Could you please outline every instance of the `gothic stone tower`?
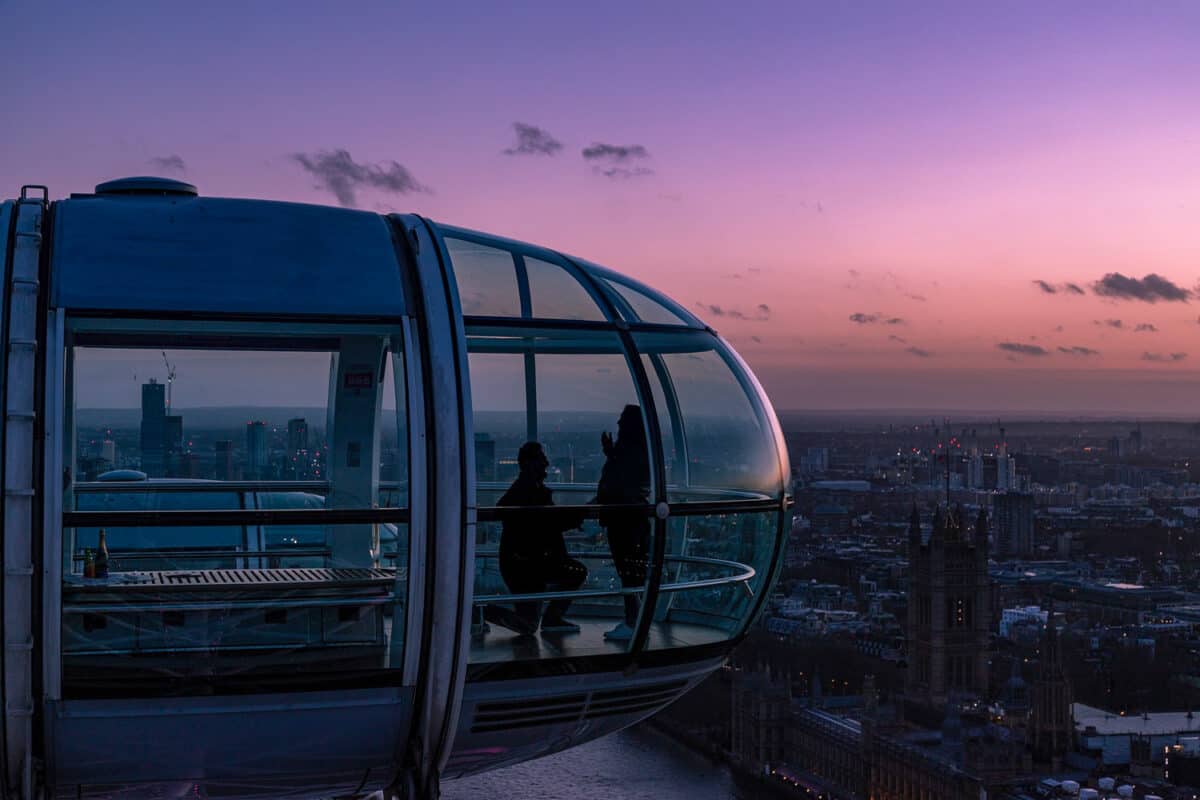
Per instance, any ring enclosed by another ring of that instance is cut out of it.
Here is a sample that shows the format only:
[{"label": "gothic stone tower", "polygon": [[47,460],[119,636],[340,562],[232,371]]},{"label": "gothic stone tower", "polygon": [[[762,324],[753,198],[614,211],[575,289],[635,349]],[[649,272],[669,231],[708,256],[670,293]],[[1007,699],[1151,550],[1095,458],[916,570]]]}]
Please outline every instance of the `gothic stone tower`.
[{"label": "gothic stone tower", "polygon": [[943,708],[951,695],[985,697],[988,687],[989,622],[991,617],[987,549],[987,516],[981,509],[973,531],[964,524],[961,509],[940,508],[935,511],[932,530],[927,541],[923,540],[919,513],[914,503],[910,524],[908,548],[909,563],[908,614],[907,624],[908,658],[905,693],[908,701],[933,708]]},{"label": "gothic stone tower", "polygon": [[1038,674],[1033,686],[1033,698],[1030,725],[1030,739],[1035,763],[1049,765],[1054,770],[1060,770],[1063,756],[1071,746],[1074,731],[1071,690],[1062,664],[1057,626],[1054,617],[1054,611],[1052,603],[1049,608],[1045,635],[1041,647]]}]

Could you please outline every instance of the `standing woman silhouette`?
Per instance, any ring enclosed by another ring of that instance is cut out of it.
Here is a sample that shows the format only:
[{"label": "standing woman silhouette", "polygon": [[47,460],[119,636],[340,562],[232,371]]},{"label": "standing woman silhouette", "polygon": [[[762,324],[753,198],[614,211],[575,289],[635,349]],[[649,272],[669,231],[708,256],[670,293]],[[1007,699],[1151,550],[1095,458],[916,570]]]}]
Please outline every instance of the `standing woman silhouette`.
[{"label": "standing woman silhouette", "polygon": [[[601,434],[601,444],[606,457],[599,482],[596,500],[599,504],[645,504],[649,502],[650,476],[648,452],[641,407],[632,404],[625,406],[618,420],[616,441],[607,431]],[[644,512],[616,509],[600,512],[599,523],[605,528],[615,568],[624,588],[643,587],[646,581],[651,521]],[[604,635],[607,640],[626,641],[632,638],[640,603],[636,596],[624,595],[624,620]]]}]

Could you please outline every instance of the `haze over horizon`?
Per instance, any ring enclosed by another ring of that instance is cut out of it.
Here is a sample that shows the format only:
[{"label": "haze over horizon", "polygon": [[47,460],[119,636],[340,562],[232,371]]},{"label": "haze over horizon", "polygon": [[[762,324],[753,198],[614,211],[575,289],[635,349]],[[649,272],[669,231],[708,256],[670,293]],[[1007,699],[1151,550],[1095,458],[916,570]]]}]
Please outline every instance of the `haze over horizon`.
[{"label": "haze over horizon", "polygon": [[1063,2],[1055,4],[695,4],[683,15],[671,4],[612,3],[603,9],[537,4],[464,13],[450,4],[414,10],[374,3],[355,16],[321,6],[217,3],[199,9],[127,3],[74,7],[69,15],[9,3],[0,12],[0,47],[27,78],[7,81],[0,97],[14,119],[37,120],[39,136],[22,136],[18,125],[0,153],[0,196],[14,197],[22,183],[45,183],[58,198],[125,174],[161,174],[193,181],[204,195],[257,197],[416,213],[565,250],[637,277],[679,300],[723,333],[748,360],[780,409],[983,409],[1012,412],[1190,415],[1200,399],[1200,225],[1200,108],[1195,101],[1200,78],[1200,5]]}]

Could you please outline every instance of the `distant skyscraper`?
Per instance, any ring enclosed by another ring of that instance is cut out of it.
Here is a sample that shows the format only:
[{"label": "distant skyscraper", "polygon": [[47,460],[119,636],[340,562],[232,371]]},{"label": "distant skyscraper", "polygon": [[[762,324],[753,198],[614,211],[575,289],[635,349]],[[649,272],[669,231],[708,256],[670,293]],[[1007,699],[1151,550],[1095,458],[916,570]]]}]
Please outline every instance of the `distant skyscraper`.
[{"label": "distant skyscraper", "polygon": [[183,450],[183,419],[181,415],[166,415],[163,419],[163,441],[164,449],[168,452],[174,451],[178,452]]},{"label": "distant skyscraper", "polygon": [[1012,557],[1025,557],[1031,555],[1033,551],[1034,511],[1033,495],[1011,491],[1004,494],[994,495],[993,506],[995,521],[995,551],[997,556]]},{"label": "distant skyscraper", "polygon": [[216,480],[234,480],[235,476],[234,461],[234,449],[232,440],[219,440],[214,443],[214,471]]},{"label": "distant skyscraper", "polygon": [[289,456],[293,455],[300,451],[308,451],[308,432],[306,418],[294,418],[288,421],[287,446]]},{"label": "distant skyscraper", "polygon": [[268,448],[266,423],[262,421],[252,421],[247,424],[246,439],[247,465],[246,470],[248,479],[265,479],[268,465]]},{"label": "distant skyscraper", "polygon": [[165,386],[152,379],[147,383],[142,385],[141,406],[140,446],[141,452],[141,468],[148,476],[165,476],[165,439],[166,429]]},{"label": "distant skyscraper", "polygon": [[488,433],[475,433],[475,469],[477,481],[496,481],[496,457],[495,442]]}]

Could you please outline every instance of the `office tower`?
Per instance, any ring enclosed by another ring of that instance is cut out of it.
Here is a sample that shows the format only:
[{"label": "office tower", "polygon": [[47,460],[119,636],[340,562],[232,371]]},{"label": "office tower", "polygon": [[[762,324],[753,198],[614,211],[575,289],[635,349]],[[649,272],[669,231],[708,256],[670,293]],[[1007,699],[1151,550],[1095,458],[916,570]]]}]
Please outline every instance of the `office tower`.
[{"label": "office tower", "polygon": [[229,440],[219,440],[214,443],[214,471],[216,480],[235,480],[233,441]]},{"label": "office tower", "polygon": [[496,443],[488,433],[475,433],[475,472],[477,481],[496,481]]},{"label": "office tower", "polygon": [[166,429],[165,386],[152,379],[147,383],[142,385],[141,402],[140,446],[141,452],[141,468],[148,476],[161,477],[165,474],[165,439]]},{"label": "office tower", "polygon": [[308,432],[306,418],[293,418],[288,421],[287,438],[287,450],[289,456],[293,456],[299,452],[308,450]]},{"label": "office tower", "polygon": [[267,478],[268,460],[268,448],[266,423],[262,421],[247,422],[246,437],[246,478],[250,480],[261,480]]},{"label": "office tower", "polygon": [[990,609],[986,514],[982,509],[972,530],[963,521],[961,509],[940,508],[935,511],[932,529],[928,541],[923,540],[919,512],[914,504],[910,521],[908,549],[910,568],[907,624],[909,664],[906,674],[905,696],[908,702],[931,708],[943,707],[951,695],[985,697],[988,687],[988,660]]},{"label": "office tower", "polygon": [[995,520],[995,551],[997,556],[1018,558],[1033,555],[1034,503],[1032,494],[1010,491],[1004,494],[999,494],[993,497],[993,508]]}]

